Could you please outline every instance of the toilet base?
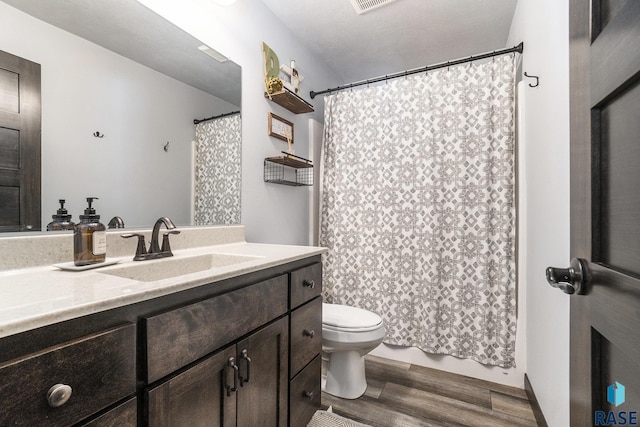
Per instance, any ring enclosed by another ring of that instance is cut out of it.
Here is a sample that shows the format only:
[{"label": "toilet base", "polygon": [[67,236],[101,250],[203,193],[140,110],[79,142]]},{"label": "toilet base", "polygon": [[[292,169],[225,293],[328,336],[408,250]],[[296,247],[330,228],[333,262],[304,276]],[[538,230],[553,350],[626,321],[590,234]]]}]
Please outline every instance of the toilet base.
[{"label": "toilet base", "polygon": [[359,351],[340,351],[328,353],[328,364],[326,372],[326,381],[323,391],[337,397],[348,399],[355,399],[363,395],[367,387],[365,372],[364,358]]}]

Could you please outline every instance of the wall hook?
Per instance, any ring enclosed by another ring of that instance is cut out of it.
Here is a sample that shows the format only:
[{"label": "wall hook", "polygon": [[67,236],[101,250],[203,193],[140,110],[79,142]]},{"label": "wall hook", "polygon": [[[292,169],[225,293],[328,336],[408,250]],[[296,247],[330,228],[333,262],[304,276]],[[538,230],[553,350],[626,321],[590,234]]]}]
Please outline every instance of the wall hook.
[{"label": "wall hook", "polygon": [[166,152],[170,151],[169,150],[169,142],[168,142],[164,145],[163,150]]},{"label": "wall hook", "polygon": [[104,136],[104,134],[102,134],[98,131],[97,131],[93,133],[93,136],[97,138],[103,138]]},{"label": "wall hook", "polygon": [[535,87],[539,86],[539,77],[534,75],[528,75],[527,72],[524,72],[524,76],[527,77],[536,79],[535,80],[535,84],[529,84],[529,87]]}]

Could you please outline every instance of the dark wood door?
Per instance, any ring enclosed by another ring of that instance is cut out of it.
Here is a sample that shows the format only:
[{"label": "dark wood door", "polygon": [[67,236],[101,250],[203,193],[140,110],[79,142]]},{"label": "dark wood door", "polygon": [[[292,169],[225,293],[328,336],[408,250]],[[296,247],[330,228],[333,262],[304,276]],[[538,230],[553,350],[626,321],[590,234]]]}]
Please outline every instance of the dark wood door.
[{"label": "dark wood door", "polygon": [[41,230],[41,92],[40,65],[22,58],[0,51],[0,232],[9,231]]},{"label": "dark wood door", "polygon": [[[288,318],[285,317],[248,337],[237,344],[240,383],[237,406],[237,427],[270,426],[278,426],[283,427],[287,426],[288,398]],[[250,381],[246,381],[248,375]]]},{"label": "dark wood door", "polygon": [[162,383],[148,392],[148,425],[152,427],[186,426],[193,427],[236,427],[236,391],[227,389],[237,382],[237,376],[230,363],[235,364],[236,350],[234,345],[211,356],[182,373]]},{"label": "dark wood door", "polygon": [[571,296],[571,341],[570,345],[571,387],[571,426],[621,425],[624,417],[628,426],[631,411],[640,411],[640,293],[640,2],[636,0],[570,0],[571,181],[571,257],[584,259],[588,278],[583,294]]}]

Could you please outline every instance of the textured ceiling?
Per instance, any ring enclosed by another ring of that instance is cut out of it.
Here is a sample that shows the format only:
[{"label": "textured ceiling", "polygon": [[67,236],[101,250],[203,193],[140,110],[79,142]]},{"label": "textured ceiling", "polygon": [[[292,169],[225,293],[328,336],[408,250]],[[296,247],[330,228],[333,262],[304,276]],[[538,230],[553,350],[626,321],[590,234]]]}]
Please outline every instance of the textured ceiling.
[{"label": "textured ceiling", "polygon": [[[356,13],[349,0],[262,0],[295,36],[331,67],[345,83],[353,82],[508,47],[506,44],[517,0],[398,0],[385,6],[360,15]],[[325,88],[312,88],[319,91]]]}]

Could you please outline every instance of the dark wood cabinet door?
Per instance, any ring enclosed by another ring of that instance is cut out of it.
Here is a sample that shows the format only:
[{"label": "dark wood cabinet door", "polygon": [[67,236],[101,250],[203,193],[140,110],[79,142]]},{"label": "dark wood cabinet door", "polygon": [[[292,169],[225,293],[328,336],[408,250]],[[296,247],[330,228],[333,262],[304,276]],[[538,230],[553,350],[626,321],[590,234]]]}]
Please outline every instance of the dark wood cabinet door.
[{"label": "dark wood cabinet door", "polygon": [[[278,426],[283,427],[287,425],[288,394],[288,318],[284,317],[241,341],[237,344],[240,384],[238,392],[237,415],[237,427],[243,427],[263,426],[261,427]],[[245,381],[248,375],[249,381]]]},{"label": "dark wood cabinet door", "polygon": [[40,65],[0,50],[0,232],[40,230],[41,226],[41,76]]},{"label": "dark wood cabinet door", "polygon": [[636,0],[570,0],[571,148],[571,257],[582,259],[587,271],[584,293],[571,296],[571,342],[570,346],[571,392],[571,426],[623,424],[621,416],[640,409],[640,362],[637,356],[640,345],[640,170],[640,144],[637,139],[640,131],[640,3]]},{"label": "dark wood cabinet door", "polygon": [[235,374],[234,370],[229,368],[229,360],[235,360],[236,354],[236,349],[234,345],[210,356],[189,369],[148,391],[148,426],[153,427],[186,426],[193,427],[231,427],[236,426],[236,391],[228,392],[227,387],[233,386]]}]

